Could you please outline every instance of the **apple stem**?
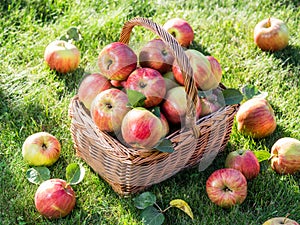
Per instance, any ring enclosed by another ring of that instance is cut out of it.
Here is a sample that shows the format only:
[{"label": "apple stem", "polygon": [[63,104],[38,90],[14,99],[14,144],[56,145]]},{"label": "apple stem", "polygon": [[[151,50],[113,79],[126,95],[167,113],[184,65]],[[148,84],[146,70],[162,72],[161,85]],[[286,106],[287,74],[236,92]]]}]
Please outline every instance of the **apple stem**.
[{"label": "apple stem", "polygon": [[283,223],[285,224],[285,223],[288,218],[289,215],[290,217],[290,212],[289,214],[288,212],[284,219]]},{"label": "apple stem", "polygon": [[161,213],[162,213],[166,210],[162,210],[156,202],[154,203],[157,208],[158,208]]},{"label": "apple stem", "polygon": [[268,21],[266,27],[267,25],[267,28],[271,27],[271,18],[269,16]]}]

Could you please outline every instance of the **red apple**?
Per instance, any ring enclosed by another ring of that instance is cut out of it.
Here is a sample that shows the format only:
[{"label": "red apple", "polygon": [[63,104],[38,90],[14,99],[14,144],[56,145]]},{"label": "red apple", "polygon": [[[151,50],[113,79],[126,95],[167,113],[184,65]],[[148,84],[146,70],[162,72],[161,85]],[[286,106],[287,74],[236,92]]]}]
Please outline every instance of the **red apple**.
[{"label": "red apple", "polygon": [[222,77],[222,70],[221,66],[219,62],[215,57],[211,56],[206,56],[206,57],[209,61],[211,66],[211,70],[217,81],[221,81]]},{"label": "red apple", "polygon": [[163,77],[165,81],[166,85],[166,89],[167,91],[174,87],[175,87],[179,86],[179,83],[175,80],[174,75],[172,71],[170,71],[168,72],[164,74],[163,73]]},{"label": "red apple", "polygon": [[44,59],[51,69],[55,70],[61,73],[67,73],[72,71],[78,68],[80,61],[80,52],[76,46],[69,42],[68,42],[61,40],[56,40],[52,42],[46,47],[44,54]]},{"label": "red apple", "polygon": [[276,218],[272,218],[264,222],[262,225],[283,225],[281,224],[286,225],[298,225],[300,224],[295,221],[286,217],[274,217]]},{"label": "red apple", "polygon": [[247,181],[244,175],[239,171],[235,169],[229,168],[222,168],[224,169],[219,169],[215,171],[211,174],[207,180],[206,185],[206,191],[210,200],[219,206],[224,208],[228,208],[238,204],[242,204],[246,198],[247,194]]},{"label": "red apple", "polygon": [[151,112],[145,108],[141,107],[137,107],[130,110],[125,116],[122,122],[121,130],[124,141],[131,146],[135,148],[143,148],[150,149],[156,146],[159,141],[163,136],[164,130],[161,120]]},{"label": "red apple", "polygon": [[228,154],[225,161],[225,167],[227,168],[231,168],[236,169],[243,173],[247,180],[249,180],[253,179],[258,176],[258,175],[260,171],[260,165],[257,158],[253,152],[251,150],[239,149],[240,150],[233,151]]},{"label": "red apple", "polygon": [[289,31],[287,26],[286,23],[279,19],[275,18],[269,18],[261,21],[255,26],[254,31],[254,41],[255,43],[261,50],[266,51],[278,51],[283,49],[288,45],[289,37]]},{"label": "red apple", "polygon": [[241,105],[236,115],[238,126],[238,131],[245,135],[250,136],[254,138],[262,138],[268,136],[274,132],[276,128],[276,120],[274,112],[271,106],[266,99],[259,97],[255,97],[249,100],[248,100]]},{"label": "red apple", "polygon": [[[221,77],[217,77],[213,74],[211,64],[207,57],[205,56],[200,52],[194,49],[189,49],[185,51],[185,53],[189,60],[191,66],[193,70],[193,76],[195,83],[196,81],[197,88],[198,88],[204,91],[217,88],[221,80]],[[184,85],[184,80],[182,72],[178,64],[176,59],[173,64],[172,70],[175,78],[179,84]]]},{"label": "red apple", "polygon": [[271,162],[271,166],[277,173],[284,174],[293,174],[300,171],[300,141],[294,138],[286,137],[277,140],[274,144],[271,149],[271,156],[270,158]]},{"label": "red apple", "polygon": [[[185,89],[183,86],[179,86],[171,89],[167,92],[164,100],[161,105],[161,109],[163,113],[166,117],[169,122],[175,124],[184,124],[187,110],[187,102]],[[199,118],[201,111],[201,105],[199,97],[196,109],[196,117]]]},{"label": "red apple", "polygon": [[200,98],[201,107],[201,111],[200,116],[201,117],[208,115],[220,109],[223,106],[217,101],[210,101],[209,99],[205,98]]},{"label": "red apple", "polygon": [[151,107],[158,105],[163,99],[166,93],[166,86],[165,81],[161,74],[156,70],[149,68],[139,68],[137,69],[131,73],[126,82],[125,86],[126,90],[131,89],[129,90],[134,90],[140,92],[145,95],[146,98],[144,107],[148,108]]},{"label": "red apple", "polygon": [[169,124],[166,118],[162,112],[160,114],[160,118],[162,125],[163,132],[162,133],[162,137],[164,137],[169,133],[170,129]]},{"label": "red apple", "polygon": [[96,73],[85,76],[80,85],[78,90],[78,94],[79,100],[83,103],[86,108],[90,110],[91,104],[94,98],[101,92],[107,89],[111,88],[112,85],[108,79],[100,74]]},{"label": "red apple", "polygon": [[27,137],[23,144],[22,149],[22,154],[24,159],[29,165],[36,166],[50,166],[54,164],[58,159],[60,155],[61,150],[61,146],[60,143],[56,137],[52,135],[47,132],[39,132],[31,135]]},{"label": "red apple", "polygon": [[36,208],[39,213],[44,216],[50,219],[55,219],[59,218],[64,217],[70,213],[73,209],[75,207],[76,201],[75,193],[70,185],[65,181],[61,179],[51,179],[43,182],[38,188],[35,194],[35,198],[34,199]]},{"label": "red apple", "polygon": [[110,82],[113,87],[120,88],[124,88],[126,83],[126,80],[122,81],[116,80],[110,80]]},{"label": "red apple", "polygon": [[191,44],[194,39],[194,32],[191,26],[186,20],[179,18],[173,18],[169,20],[163,25],[163,28],[167,31],[173,36],[175,37],[175,38],[181,46],[186,47],[187,47]]},{"label": "red apple", "polygon": [[101,74],[103,74],[107,79],[112,80],[126,80],[130,73],[136,69],[137,65],[137,56],[133,50],[127,45],[123,43],[119,42],[114,42],[107,45],[100,51],[98,58],[98,66]]},{"label": "red apple", "polygon": [[113,132],[117,135],[120,130],[122,121],[125,115],[130,109],[127,105],[128,101],[128,97],[124,92],[120,90],[115,88],[111,88],[103,91],[97,95],[93,101],[91,107],[91,111],[90,109],[92,119],[97,126],[101,131]]},{"label": "red apple", "polygon": [[160,39],[153,39],[144,45],[141,50],[139,54],[139,62],[141,67],[146,67],[151,68],[157,70],[162,74],[167,72],[171,70],[174,59],[174,57],[171,51],[167,45]]}]

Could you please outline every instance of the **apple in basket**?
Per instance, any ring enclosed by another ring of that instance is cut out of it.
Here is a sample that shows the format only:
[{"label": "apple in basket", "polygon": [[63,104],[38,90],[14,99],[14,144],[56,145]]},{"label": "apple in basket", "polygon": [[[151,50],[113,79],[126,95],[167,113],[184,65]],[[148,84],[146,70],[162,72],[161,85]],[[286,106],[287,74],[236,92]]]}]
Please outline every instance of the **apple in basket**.
[{"label": "apple in basket", "polygon": [[[165,96],[164,100],[161,105],[161,109],[163,113],[166,117],[169,122],[173,124],[184,124],[187,110],[187,101],[186,97],[187,97],[184,86],[178,86],[168,90]],[[196,117],[199,118],[201,111],[201,105],[199,97],[196,109]]]},{"label": "apple in basket", "polygon": [[269,18],[261,21],[255,26],[254,31],[254,41],[255,43],[261,50],[266,51],[278,51],[283,49],[288,45],[289,37],[289,32],[286,23],[279,19],[275,18]]},{"label": "apple in basket", "polygon": [[72,71],[78,68],[80,61],[80,52],[76,46],[69,42],[68,42],[61,40],[55,40],[48,44],[45,50],[44,55],[44,59],[51,69],[55,70],[60,73],[67,73]]},{"label": "apple in basket", "polygon": [[61,151],[61,147],[60,143],[56,137],[47,132],[37,132],[27,137],[22,146],[22,155],[24,159],[29,165],[36,166],[50,166],[54,164],[59,158]]},{"label": "apple in basket", "polygon": [[112,87],[111,83],[110,82],[107,78],[102,75],[98,73],[94,73],[86,76],[84,78],[80,84],[78,91],[78,96],[79,100],[83,103],[86,108],[90,110],[91,104],[94,98],[101,92]]},{"label": "apple in basket", "polygon": [[211,66],[211,70],[217,81],[221,81],[222,77],[222,69],[220,64],[218,60],[213,56],[206,56],[206,57],[209,61]]},{"label": "apple in basket", "polygon": [[217,101],[213,101],[208,99],[209,98],[200,98],[201,107],[201,111],[200,116],[201,117],[208,115],[218,110],[222,107],[222,104]]},{"label": "apple in basket", "polygon": [[64,217],[70,213],[73,209],[75,207],[76,201],[75,193],[71,186],[65,180],[53,178],[55,179],[45,180],[38,188],[35,194],[34,200],[37,211],[42,215],[50,219],[55,219],[59,218]]},{"label": "apple in basket", "polygon": [[206,191],[210,200],[214,203],[221,207],[225,208],[229,208],[233,206],[238,204],[242,204],[246,198],[247,194],[247,181],[244,175],[239,171],[235,169],[229,168],[223,168],[215,171],[210,175],[206,182]]},{"label": "apple in basket", "polygon": [[163,26],[163,28],[171,34],[178,42],[181,46],[185,47],[189,47],[189,46],[192,42],[194,39],[194,32],[191,26],[186,20],[179,18],[171,18],[173,19],[169,19]]},{"label": "apple in basket", "polygon": [[270,161],[272,169],[276,171],[277,173],[282,174],[293,174],[300,171],[300,141],[294,138],[289,137],[285,137],[277,140],[273,145],[271,149],[271,154]]},{"label": "apple in basket", "polygon": [[174,59],[174,57],[171,51],[167,45],[165,44],[163,40],[156,38],[158,39],[155,39],[151,40],[143,46],[139,54],[139,62],[141,67],[146,67],[151,68],[157,70],[162,74],[163,74],[171,70]]},{"label": "apple in basket", "polygon": [[131,73],[127,79],[125,86],[126,90],[130,89],[131,90],[137,91],[143,94],[146,98],[144,107],[148,108],[151,107],[158,105],[163,99],[166,93],[166,86],[165,81],[162,75],[156,70],[149,68],[137,68],[136,70]]},{"label": "apple in basket", "polygon": [[163,74],[163,77],[165,81],[166,85],[166,91],[167,91],[174,87],[180,86],[178,82],[175,80],[174,75],[172,71],[170,71],[168,72]]},{"label": "apple in basket", "polygon": [[[189,49],[185,51],[185,53],[189,60],[191,66],[193,70],[193,76],[195,83],[196,81],[197,88],[198,88],[204,91],[217,88],[221,80],[219,73],[216,77],[212,71],[212,69],[211,64],[207,57],[200,52],[194,49]],[[175,60],[173,64],[172,70],[174,74],[174,76],[178,83],[179,83],[184,86],[184,80],[182,72],[177,62],[177,60]]]},{"label": "apple in basket", "polygon": [[263,225],[299,225],[299,223],[298,223],[294,220],[290,219],[286,217],[276,217],[269,219],[262,224]]},{"label": "apple in basket", "polygon": [[227,168],[231,168],[236,169],[243,173],[247,180],[250,180],[258,176],[258,175],[260,171],[260,165],[257,158],[253,152],[250,150],[240,149],[230,152],[227,156],[225,162],[225,167]]},{"label": "apple in basket", "polygon": [[123,43],[119,42],[114,42],[105,46],[100,52],[98,56],[98,66],[101,74],[103,74],[107,79],[112,80],[126,80],[130,73],[136,69],[137,65],[137,56],[133,50],[127,45]]},{"label": "apple in basket", "polygon": [[105,131],[113,133],[117,135],[121,128],[121,124],[123,119],[126,114],[130,109],[127,105],[128,101],[128,98],[125,92],[115,88],[111,88],[103,91],[96,96],[91,105],[91,109],[90,111],[92,119],[96,125],[101,131]]},{"label": "apple in basket", "polygon": [[162,124],[161,120],[155,115],[147,109],[143,107],[137,107],[130,110],[125,116],[122,122],[121,128],[122,136],[125,142],[129,145],[135,148],[143,148],[150,149],[157,145],[159,141],[163,136],[165,131]]}]

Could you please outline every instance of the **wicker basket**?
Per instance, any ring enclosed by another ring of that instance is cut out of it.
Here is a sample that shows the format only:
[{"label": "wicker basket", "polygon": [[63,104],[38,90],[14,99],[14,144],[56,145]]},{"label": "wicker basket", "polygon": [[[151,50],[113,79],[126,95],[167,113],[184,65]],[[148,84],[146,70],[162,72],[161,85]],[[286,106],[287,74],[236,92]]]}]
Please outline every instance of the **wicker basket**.
[{"label": "wicker basket", "polygon": [[[186,118],[185,127],[174,131],[167,137],[171,142],[175,151],[171,153],[166,153],[151,149],[136,149],[130,148],[124,145],[118,140],[107,133],[99,130],[93,122],[89,113],[76,96],[71,100],[69,111],[69,115],[71,119],[71,133],[74,143],[77,155],[83,159],[105,180],[110,184],[114,191],[123,196],[139,192],[154,184],[160,183],[184,169],[198,165],[200,170],[204,170],[213,160],[218,153],[224,149],[228,141],[232,128],[233,121],[239,105],[225,106],[216,112],[200,119],[201,120],[195,121],[195,106],[198,93],[192,77],[193,72],[188,60],[183,50],[175,39],[160,26],[148,19],[142,18],[135,18],[124,24],[119,41],[128,44],[131,32],[134,26],[139,25],[144,27],[154,32],[169,46],[178,62],[185,78],[185,89],[187,94],[188,110]],[[224,85],[220,84],[219,88],[224,89]]]}]

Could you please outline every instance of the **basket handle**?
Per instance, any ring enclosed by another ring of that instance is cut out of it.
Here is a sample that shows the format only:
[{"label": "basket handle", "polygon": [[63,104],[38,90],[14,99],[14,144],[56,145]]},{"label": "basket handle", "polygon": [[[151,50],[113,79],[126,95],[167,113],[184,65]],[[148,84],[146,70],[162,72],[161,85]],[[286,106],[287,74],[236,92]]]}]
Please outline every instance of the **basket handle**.
[{"label": "basket handle", "polygon": [[200,131],[196,124],[196,107],[198,99],[198,94],[196,85],[193,79],[193,71],[188,58],[184,52],[183,48],[179,44],[175,38],[170,34],[161,26],[157,24],[149,19],[145,18],[138,17],[130,20],[125,23],[122,29],[119,41],[127,45],[129,42],[131,32],[134,26],[138,25],[146,28],[158,35],[171,50],[182,72],[184,78],[184,82],[185,90],[187,94],[187,106],[186,119],[185,124],[186,128],[191,128],[195,137],[198,138],[200,135]]}]

